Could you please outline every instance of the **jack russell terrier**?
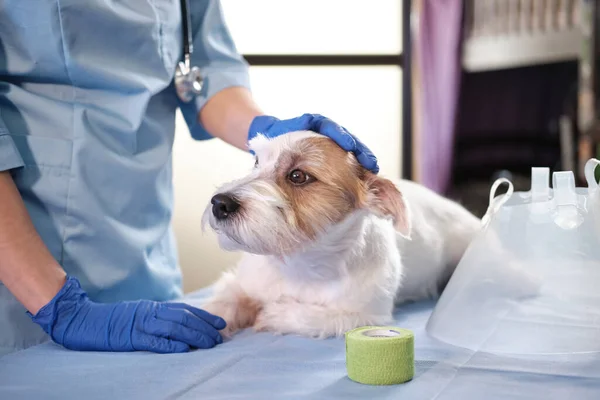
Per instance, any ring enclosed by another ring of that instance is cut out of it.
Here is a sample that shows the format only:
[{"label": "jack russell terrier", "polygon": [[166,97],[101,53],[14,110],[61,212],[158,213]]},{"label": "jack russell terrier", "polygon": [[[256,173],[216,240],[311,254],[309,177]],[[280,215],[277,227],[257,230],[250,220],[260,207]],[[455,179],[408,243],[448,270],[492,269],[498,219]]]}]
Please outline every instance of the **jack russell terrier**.
[{"label": "jack russell terrier", "polygon": [[203,227],[207,222],[218,236],[219,244],[224,250],[245,252],[235,269],[224,273],[215,285],[213,294],[202,307],[206,310],[225,319],[228,325],[221,333],[228,338],[240,329],[252,327],[257,331],[267,331],[277,334],[294,334],[316,338],[342,336],[347,330],[366,325],[382,325],[391,323],[394,307],[400,303],[438,297],[470,242],[481,226],[480,220],[460,205],[440,196],[421,185],[403,179],[395,183],[365,170],[352,154],[345,151],[329,138],[309,131],[299,131],[269,139],[259,135],[248,144],[256,156],[255,168],[248,176],[220,187],[203,214]]}]

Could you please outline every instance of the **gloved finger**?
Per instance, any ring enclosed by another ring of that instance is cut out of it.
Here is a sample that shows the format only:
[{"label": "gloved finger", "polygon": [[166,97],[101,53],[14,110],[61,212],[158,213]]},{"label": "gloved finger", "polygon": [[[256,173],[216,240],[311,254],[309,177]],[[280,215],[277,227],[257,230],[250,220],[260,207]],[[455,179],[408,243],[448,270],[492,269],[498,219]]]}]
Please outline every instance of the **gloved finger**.
[{"label": "gloved finger", "polygon": [[171,353],[182,353],[190,351],[190,346],[185,343],[175,340],[148,334],[141,334],[136,339],[134,345],[135,350],[142,351],[147,351],[164,354]]},{"label": "gloved finger", "polygon": [[356,148],[356,141],[354,137],[344,128],[338,124],[327,118],[319,119],[311,129],[330,138],[335,141],[338,145],[346,151],[353,152]]},{"label": "gloved finger", "polygon": [[[222,337],[217,328],[188,310],[184,308],[178,309],[173,309],[165,308],[157,311],[156,317],[160,320],[176,323],[188,328],[189,328],[210,336],[216,343],[222,343]],[[223,324],[222,330],[225,326]],[[202,309],[197,311],[203,311]]]},{"label": "gloved finger", "polygon": [[331,121],[324,120],[322,124],[320,133],[332,138],[341,147],[346,151],[354,153],[355,156],[360,164],[365,168],[375,173],[379,171],[378,163],[377,159],[370,149],[367,147],[356,137],[347,132],[347,130]]},{"label": "gloved finger", "polygon": [[248,141],[252,140],[258,134],[266,134],[272,126],[276,123],[281,121],[275,117],[263,115],[265,116],[259,116],[253,119],[249,129]]},{"label": "gloved finger", "polygon": [[377,159],[376,158],[370,151],[366,151],[355,156],[360,164],[365,168],[376,174],[379,172],[379,168]]},{"label": "gloved finger", "polygon": [[[354,142],[354,148],[347,151],[352,151],[361,165],[365,168],[369,170],[374,173],[378,173],[379,171],[378,161],[376,157],[370,149],[357,137],[349,133],[347,135],[351,136]],[[342,127],[346,132],[345,128]]]},{"label": "gloved finger", "polygon": [[190,328],[174,322],[167,321],[156,319],[146,328],[146,333],[165,338],[181,342],[193,347],[205,349],[215,347],[217,343],[207,332]]},{"label": "gloved finger", "polygon": [[226,327],[226,321],[220,317],[198,308],[185,303],[168,303],[166,307],[159,310],[159,316],[161,312],[167,312],[167,310],[172,310],[176,309],[179,310],[183,309],[188,311],[197,317],[205,321],[220,331]]}]

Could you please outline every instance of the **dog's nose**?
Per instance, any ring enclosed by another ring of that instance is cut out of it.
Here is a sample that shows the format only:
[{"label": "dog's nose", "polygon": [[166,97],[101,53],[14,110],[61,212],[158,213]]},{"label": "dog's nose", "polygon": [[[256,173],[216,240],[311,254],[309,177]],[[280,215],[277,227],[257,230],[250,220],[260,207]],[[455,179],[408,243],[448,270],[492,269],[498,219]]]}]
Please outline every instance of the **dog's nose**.
[{"label": "dog's nose", "polygon": [[216,218],[220,220],[225,219],[236,212],[240,208],[240,203],[235,199],[231,196],[226,194],[218,194],[212,197],[211,202],[213,205],[212,210],[213,214]]}]

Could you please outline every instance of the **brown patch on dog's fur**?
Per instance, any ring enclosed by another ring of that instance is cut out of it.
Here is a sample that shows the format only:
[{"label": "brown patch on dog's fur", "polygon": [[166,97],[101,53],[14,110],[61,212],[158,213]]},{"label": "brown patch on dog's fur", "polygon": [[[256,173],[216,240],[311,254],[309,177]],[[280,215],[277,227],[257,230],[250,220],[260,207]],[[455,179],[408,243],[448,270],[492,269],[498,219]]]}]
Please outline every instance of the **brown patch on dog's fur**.
[{"label": "brown patch on dog's fur", "polygon": [[[362,181],[358,177],[363,174],[360,166],[354,157],[342,149],[331,140],[325,137],[315,137],[301,140],[297,144],[297,151],[285,155],[278,162],[276,182],[291,206],[293,214],[290,223],[298,227],[309,239],[313,239],[328,226],[339,222],[355,209],[365,202],[367,193]],[[295,169],[299,169],[315,178],[315,181],[304,185],[296,186],[288,180],[289,173]]]},{"label": "brown patch on dog's fur", "polygon": [[409,237],[411,229],[410,220],[405,202],[402,194],[390,180],[379,177],[369,172],[366,177],[366,181],[368,189],[371,195],[371,199],[369,203],[370,208],[379,215],[384,216],[388,216],[393,219],[395,228],[405,237]]},{"label": "brown patch on dog's fur", "polygon": [[248,296],[240,290],[230,293],[234,296],[228,300],[221,299],[217,299],[201,306],[206,311],[219,316],[225,320],[227,324],[226,328],[220,331],[223,337],[229,338],[236,332],[242,329],[248,328],[254,325],[257,317],[262,309],[262,304],[258,301]]},{"label": "brown patch on dog's fur", "polygon": [[238,311],[236,314],[236,324],[241,327],[245,328],[253,325],[256,317],[262,308],[262,304],[246,295],[238,297]]},{"label": "brown patch on dog's fur", "polygon": [[[353,155],[345,151],[329,138],[323,136],[304,139],[298,142],[296,151],[283,153],[277,163],[275,179],[286,199],[290,203],[292,212],[288,216],[288,223],[297,228],[306,235],[307,239],[312,240],[329,226],[340,222],[353,211],[360,208],[369,208],[378,215],[392,218],[397,229],[402,234],[408,237],[410,230],[406,206],[403,200],[402,195],[390,180],[376,176],[362,167]],[[299,169],[314,177],[315,181],[304,185],[296,186],[288,180],[289,172]]]}]

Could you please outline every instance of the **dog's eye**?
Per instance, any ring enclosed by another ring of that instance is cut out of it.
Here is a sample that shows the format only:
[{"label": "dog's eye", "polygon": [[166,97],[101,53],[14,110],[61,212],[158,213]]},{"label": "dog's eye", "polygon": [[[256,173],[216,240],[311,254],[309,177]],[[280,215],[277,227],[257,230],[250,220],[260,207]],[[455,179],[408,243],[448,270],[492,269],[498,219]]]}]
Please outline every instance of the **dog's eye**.
[{"label": "dog's eye", "polygon": [[257,167],[259,163],[258,157],[255,157],[255,162],[254,167]]},{"label": "dog's eye", "polygon": [[305,173],[305,172],[298,169],[292,171],[289,175],[289,179],[293,184],[297,185],[301,185],[310,182],[313,178],[309,175]]}]

